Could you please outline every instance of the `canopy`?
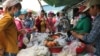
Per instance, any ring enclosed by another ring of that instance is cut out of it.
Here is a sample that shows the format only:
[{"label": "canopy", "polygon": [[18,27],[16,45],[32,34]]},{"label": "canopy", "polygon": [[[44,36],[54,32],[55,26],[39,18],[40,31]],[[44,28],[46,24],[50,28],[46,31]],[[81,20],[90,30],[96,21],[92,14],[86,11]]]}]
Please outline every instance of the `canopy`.
[{"label": "canopy", "polygon": [[58,13],[56,12],[60,11],[66,7],[64,6],[56,7],[48,5],[44,5],[43,7],[44,9],[47,13],[51,11],[55,13]]},{"label": "canopy", "polygon": [[72,6],[84,0],[44,0],[45,2],[52,6],[58,7],[61,6],[67,5],[68,6]]}]

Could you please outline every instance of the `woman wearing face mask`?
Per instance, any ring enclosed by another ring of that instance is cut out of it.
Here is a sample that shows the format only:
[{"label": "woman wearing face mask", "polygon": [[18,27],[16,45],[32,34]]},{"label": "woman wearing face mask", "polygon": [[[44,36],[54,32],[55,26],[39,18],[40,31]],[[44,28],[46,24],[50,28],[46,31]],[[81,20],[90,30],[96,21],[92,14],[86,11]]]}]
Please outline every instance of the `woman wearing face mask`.
[{"label": "woman wearing face mask", "polygon": [[79,15],[79,19],[75,27],[72,28],[72,30],[73,30],[80,34],[85,34],[90,32],[91,28],[91,20],[89,16],[84,12],[85,13],[81,12]]},{"label": "woman wearing face mask", "polygon": [[43,10],[41,10],[40,14],[35,20],[35,25],[39,33],[40,32],[46,32],[46,22],[45,11]]},{"label": "woman wearing face mask", "polygon": [[50,31],[50,33],[54,33],[56,29],[54,25],[56,22],[56,18],[54,18],[54,14],[51,10],[48,14],[48,17],[46,21],[47,23],[47,27]]},{"label": "woman wearing face mask", "polygon": [[[25,18],[26,13],[27,15],[27,10],[23,9],[21,9],[20,12],[19,16],[16,18],[15,19],[15,23],[18,31],[22,30],[20,29],[25,29],[25,27],[23,21]],[[21,34],[19,35],[18,36],[18,44],[19,50],[25,48],[26,48],[23,42],[23,38],[25,34]]]},{"label": "woman wearing face mask", "polygon": [[[3,16],[0,20],[0,42],[1,44],[0,45],[2,45],[2,49],[0,49],[0,51],[4,50],[4,54],[3,51],[1,55],[0,53],[1,56],[16,56],[16,55],[18,51],[18,47],[17,43],[18,45],[17,40],[18,32],[16,26],[14,22],[14,14],[20,10],[21,8],[21,6],[20,1],[16,0],[6,0],[3,4],[4,15]],[[21,30],[20,33],[21,33],[25,32]]]},{"label": "woman wearing face mask", "polygon": [[[81,11],[79,15],[79,18],[75,26],[72,28],[70,29],[78,33],[79,34],[80,34],[84,35],[89,33],[91,29],[92,25],[91,21],[92,23],[91,18],[89,15],[87,10],[87,12],[83,12]],[[70,39],[73,40],[74,40],[73,36],[70,36]]]}]

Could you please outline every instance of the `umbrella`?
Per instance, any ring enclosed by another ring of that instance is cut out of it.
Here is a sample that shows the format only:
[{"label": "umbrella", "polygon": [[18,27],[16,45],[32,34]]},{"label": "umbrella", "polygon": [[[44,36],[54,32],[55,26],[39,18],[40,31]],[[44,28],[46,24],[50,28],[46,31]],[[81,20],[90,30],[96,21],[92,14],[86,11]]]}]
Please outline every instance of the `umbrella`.
[{"label": "umbrella", "polygon": [[84,0],[44,0],[45,2],[52,6],[58,7],[61,6],[67,5],[68,6],[72,6]]},{"label": "umbrella", "polygon": [[[47,5],[47,3],[46,3],[42,0],[22,0],[21,5],[22,3],[22,8],[24,9],[28,9],[32,10],[36,12],[40,12],[40,10],[44,10],[43,7],[43,5]],[[29,4],[26,3],[28,2]],[[27,7],[26,5],[27,4]]]}]

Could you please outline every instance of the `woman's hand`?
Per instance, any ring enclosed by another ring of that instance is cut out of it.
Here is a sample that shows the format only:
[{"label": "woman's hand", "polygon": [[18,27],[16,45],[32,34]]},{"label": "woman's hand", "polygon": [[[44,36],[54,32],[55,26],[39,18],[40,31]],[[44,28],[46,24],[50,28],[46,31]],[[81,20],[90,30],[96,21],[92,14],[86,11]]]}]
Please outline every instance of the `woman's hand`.
[{"label": "woman's hand", "polygon": [[26,30],[24,29],[22,29],[18,32],[20,32],[20,34],[26,34]]},{"label": "woman's hand", "polygon": [[78,32],[71,31],[72,36],[74,36],[76,38],[82,39],[83,37],[83,35],[76,33]]}]

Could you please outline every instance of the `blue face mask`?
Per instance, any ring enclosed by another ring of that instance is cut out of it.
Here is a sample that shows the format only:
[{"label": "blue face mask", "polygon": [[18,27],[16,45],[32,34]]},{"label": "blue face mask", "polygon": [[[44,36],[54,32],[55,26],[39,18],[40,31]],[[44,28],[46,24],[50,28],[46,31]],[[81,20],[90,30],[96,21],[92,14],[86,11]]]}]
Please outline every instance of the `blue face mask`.
[{"label": "blue face mask", "polygon": [[79,18],[82,18],[86,16],[85,14],[81,14],[80,13]]},{"label": "blue face mask", "polygon": [[20,14],[20,10],[13,15],[16,17],[18,17]]}]

